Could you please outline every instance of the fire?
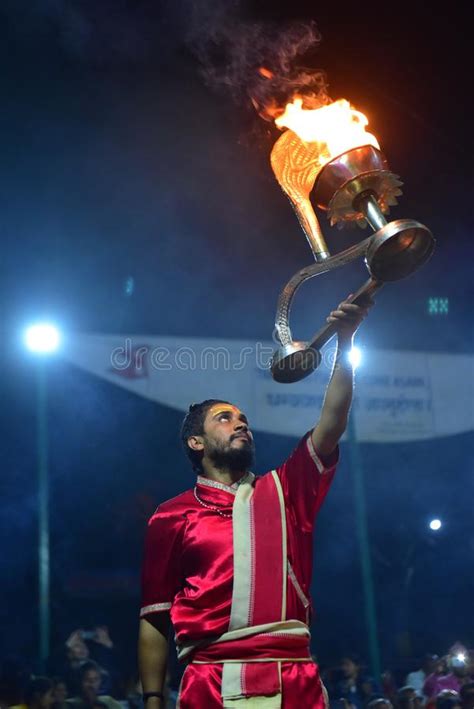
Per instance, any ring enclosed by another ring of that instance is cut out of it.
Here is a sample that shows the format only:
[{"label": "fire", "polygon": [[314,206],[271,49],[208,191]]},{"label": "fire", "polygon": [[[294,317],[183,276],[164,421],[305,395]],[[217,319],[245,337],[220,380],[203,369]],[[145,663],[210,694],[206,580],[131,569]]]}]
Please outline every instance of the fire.
[{"label": "fire", "polygon": [[340,99],[330,104],[316,109],[303,109],[303,98],[295,97],[292,103],[287,104],[284,113],[275,119],[275,124],[280,128],[287,127],[299,136],[306,143],[317,143],[317,161],[321,167],[334,158],[351,149],[369,144],[379,149],[378,142],[374,135],[368,133],[365,129],[368,124],[368,120],[364,114],[354,109],[346,99]]}]

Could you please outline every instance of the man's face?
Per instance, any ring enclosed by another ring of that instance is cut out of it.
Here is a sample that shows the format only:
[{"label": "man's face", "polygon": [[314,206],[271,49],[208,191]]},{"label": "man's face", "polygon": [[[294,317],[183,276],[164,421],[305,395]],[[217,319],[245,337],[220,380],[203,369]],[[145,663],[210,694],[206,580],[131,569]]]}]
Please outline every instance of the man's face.
[{"label": "man's face", "polygon": [[81,686],[83,694],[89,697],[96,696],[99,690],[101,682],[101,677],[99,672],[91,669],[86,672],[83,677]]},{"label": "man's face", "polygon": [[88,659],[89,655],[89,650],[86,644],[80,637],[74,639],[74,641],[69,644],[68,651],[68,655],[70,660],[75,661],[82,661]]},{"label": "man's face", "polygon": [[470,689],[462,693],[462,705],[463,709],[474,709],[474,689]]},{"label": "man's face", "polygon": [[54,688],[54,697],[55,701],[59,703],[63,703],[66,701],[68,692],[66,684],[63,682],[57,682]]},{"label": "man's face", "polygon": [[356,677],[357,673],[357,665],[349,658],[343,658],[341,665],[342,673],[345,678],[351,678]]},{"label": "man's face", "polygon": [[229,404],[219,403],[214,405],[208,410],[204,423],[204,435],[198,438],[202,439],[204,457],[217,467],[227,468],[232,471],[239,472],[245,472],[252,466],[254,458],[254,446],[253,437],[248,425],[248,421],[245,415],[235,406]]},{"label": "man's face", "polygon": [[418,705],[418,698],[414,689],[408,688],[401,691],[400,694],[398,704],[401,709],[417,709]]},{"label": "man's face", "polygon": [[41,708],[42,709],[50,709],[55,700],[53,689],[52,688],[48,690],[42,695],[42,696],[39,703]]}]

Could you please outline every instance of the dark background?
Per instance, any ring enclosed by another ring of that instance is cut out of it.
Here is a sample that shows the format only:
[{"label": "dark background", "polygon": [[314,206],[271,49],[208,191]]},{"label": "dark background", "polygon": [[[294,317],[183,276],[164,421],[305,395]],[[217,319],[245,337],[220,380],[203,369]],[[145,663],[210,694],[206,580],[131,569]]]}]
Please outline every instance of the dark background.
[{"label": "dark background", "polygon": [[[186,4],[150,2],[7,2],[0,4],[1,276],[1,409],[0,547],[1,553],[0,657],[12,654],[33,661],[36,647],[36,541],[35,363],[21,345],[21,331],[33,318],[52,317],[65,331],[269,339],[279,290],[293,272],[312,260],[289,204],[280,192],[268,164],[269,144],[247,107],[207,87],[186,41],[190,20]],[[473,353],[472,302],[470,79],[468,71],[468,23],[456,4],[440,13],[404,6],[353,5],[258,2],[245,4],[245,17],[263,20],[316,19],[323,36],[318,62],[328,73],[332,98],[345,97],[365,113],[393,169],[404,181],[404,194],[394,216],[415,218],[429,226],[438,240],[432,261],[410,280],[387,287],[357,339],[366,347],[461,353]],[[178,446],[179,413],[149,402],[77,370],[55,357],[48,363],[52,549],[52,599],[53,645],[60,644],[72,629],[107,623],[129,669],[134,664],[141,548],[146,521],[158,502],[192,485],[192,476]],[[473,433],[448,438],[408,445],[362,445],[381,646],[386,665],[428,651],[443,653],[457,639],[473,644],[473,584],[472,473]],[[350,465],[344,451],[339,473],[317,524],[313,647],[324,664],[350,649],[367,656]],[[295,332],[312,332],[328,310],[361,281],[355,267],[336,280],[307,285],[294,310]],[[296,440],[257,433],[257,470],[263,471],[282,460]],[[358,238],[359,232],[337,233],[323,224],[334,251]],[[436,317],[428,314],[429,297],[449,298],[449,314]],[[436,536],[426,527],[433,515],[446,523]]]}]

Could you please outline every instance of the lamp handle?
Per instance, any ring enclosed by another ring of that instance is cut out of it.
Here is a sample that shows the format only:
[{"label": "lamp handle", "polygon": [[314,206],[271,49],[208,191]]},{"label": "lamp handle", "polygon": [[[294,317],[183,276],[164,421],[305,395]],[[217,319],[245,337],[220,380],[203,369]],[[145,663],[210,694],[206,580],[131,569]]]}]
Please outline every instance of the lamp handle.
[{"label": "lamp handle", "polygon": [[[362,305],[367,298],[370,297],[384,285],[384,282],[370,277],[346,302],[351,304]],[[328,323],[316,332],[307,347],[318,351],[337,333],[337,323]]]}]

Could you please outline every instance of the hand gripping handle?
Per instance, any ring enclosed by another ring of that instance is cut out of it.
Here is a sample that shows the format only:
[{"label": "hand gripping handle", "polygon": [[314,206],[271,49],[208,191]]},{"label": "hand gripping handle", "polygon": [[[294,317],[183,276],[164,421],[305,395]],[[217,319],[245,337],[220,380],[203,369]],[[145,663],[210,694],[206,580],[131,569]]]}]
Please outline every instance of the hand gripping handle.
[{"label": "hand gripping handle", "polygon": [[[384,283],[373,278],[370,278],[357,290],[358,291],[345,301],[350,304],[363,305],[365,300],[370,297],[384,285]],[[318,351],[337,333],[337,323],[332,323],[327,324],[316,332],[308,344],[308,348]]]}]

